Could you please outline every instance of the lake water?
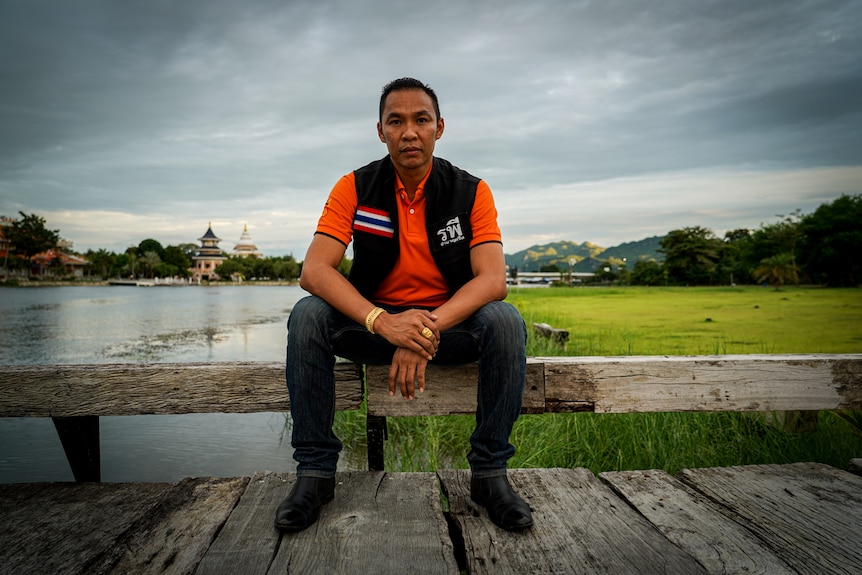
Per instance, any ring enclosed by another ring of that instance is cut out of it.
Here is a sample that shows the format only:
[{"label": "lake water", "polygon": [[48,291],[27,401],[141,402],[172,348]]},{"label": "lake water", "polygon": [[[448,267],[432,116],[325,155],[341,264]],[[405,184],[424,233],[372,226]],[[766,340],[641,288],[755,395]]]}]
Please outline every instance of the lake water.
[{"label": "lake water", "polygon": [[[172,362],[284,361],[287,317],[294,303],[306,294],[301,288],[292,286],[245,286],[127,287],[123,286],[11,288],[0,289],[0,365]],[[175,481],[188,476],[246,476],[257,470],[294,471],[289,442],[289,417],[282,413],[151,415],[100,418],[101,463],[102,481]],[[0,418],[0,483],[74,480],[50,418]]]}]

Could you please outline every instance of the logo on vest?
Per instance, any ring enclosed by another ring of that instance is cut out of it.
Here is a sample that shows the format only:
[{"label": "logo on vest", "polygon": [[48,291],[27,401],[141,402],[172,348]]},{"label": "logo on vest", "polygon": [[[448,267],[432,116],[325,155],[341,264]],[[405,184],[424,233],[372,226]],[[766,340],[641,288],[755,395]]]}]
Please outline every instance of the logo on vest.
[{"label": "logo on vest", "polygon": [[457,243],[466,239],[463,234],[460,220],[457,216],[446,222],[445,226],[436,232],[440,239],[439,247],[443,247]]}]

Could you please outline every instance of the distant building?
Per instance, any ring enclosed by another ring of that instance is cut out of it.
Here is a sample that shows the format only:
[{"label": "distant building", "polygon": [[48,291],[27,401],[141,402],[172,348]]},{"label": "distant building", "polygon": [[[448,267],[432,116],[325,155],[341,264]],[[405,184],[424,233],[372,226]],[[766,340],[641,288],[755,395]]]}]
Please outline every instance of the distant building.
[{"label": "distant building", "polygon": [[260,252],[251,237],[247,229],[247,225],[244,225],[243,232],[239,241],[234,247],[232,255],[236,256],[245,257],[259,258],[263,256],[262,252]]},{"label": "distant building", "polygon": [[217,244],[222,240],[213,233],[210,223],[207,230],[202,237],[197,240],[201,242],[201,246],[193,257],[192,279],[195,281],[203,281],[218,280],[219,278],[214,269],[228,258],[223,255],[221,250]]},{"label": "distant building", "polygon": [[[29,257],[30,262],[29,271],[26,265],[19,263],[17,270],[9,270],[8,267],[10,258],[14,257],[15,247],[5,234],[14,224],[17,220],[4,216],[0,216],[0,278],[7,280],[9,276],[16,275],[25,280],[28,274],[37,277],[83,277],[85,268],[89,265],[89,261],[79,256],[72,254],[73,242],[60,238],[55,247]],[[22,254],[20,258],[26,262],[26,257]]]},{"label": "distant building", "polygon": [[36,276],[66,276],[83,277],[83,271],[86,266],[89,265],[89,261],[81,257],[74,255],[65,253],[59,249],[50,249],[35,255],[31,256],[32,268],[31,275]]}]

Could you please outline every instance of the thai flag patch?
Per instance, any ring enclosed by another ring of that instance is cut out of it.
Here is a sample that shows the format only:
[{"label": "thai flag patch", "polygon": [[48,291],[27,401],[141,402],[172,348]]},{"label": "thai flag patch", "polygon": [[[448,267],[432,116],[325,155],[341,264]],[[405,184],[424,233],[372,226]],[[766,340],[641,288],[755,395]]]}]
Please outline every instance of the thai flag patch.
[{"label": "thai flag patch", "polygon": [[394,236],[394,228],[391,218],[387,212],[379,209],[363,206],[359,206],[356,213],[353,225],[354,230],[373,234],[389,238]]}]

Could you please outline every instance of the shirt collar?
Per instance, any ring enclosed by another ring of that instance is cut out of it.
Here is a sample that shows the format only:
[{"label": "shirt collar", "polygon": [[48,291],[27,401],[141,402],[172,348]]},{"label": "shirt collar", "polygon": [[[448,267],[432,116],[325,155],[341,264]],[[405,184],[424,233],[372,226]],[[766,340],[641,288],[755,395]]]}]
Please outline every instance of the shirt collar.
[{"label": "shirt collar", "polygon": [[[432,165],[429,169],[422,180],[417,187],[416,194],[414,200],[419,197],[424,196],[424,187],[430,175],[431,171],[433,167],[433,162]],[[396,171],[395,175],[396,177],[396,193],[400,196],[406,189]]]}]

